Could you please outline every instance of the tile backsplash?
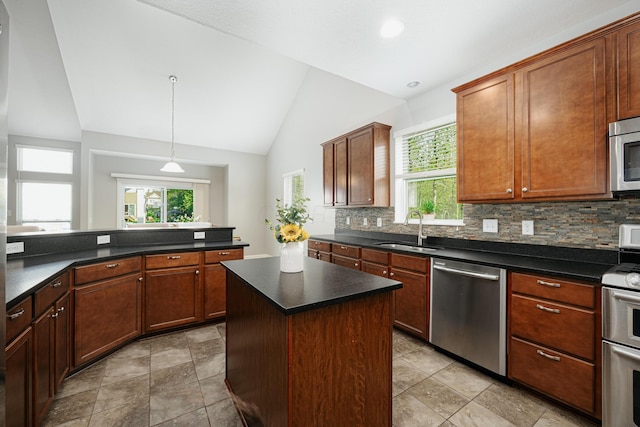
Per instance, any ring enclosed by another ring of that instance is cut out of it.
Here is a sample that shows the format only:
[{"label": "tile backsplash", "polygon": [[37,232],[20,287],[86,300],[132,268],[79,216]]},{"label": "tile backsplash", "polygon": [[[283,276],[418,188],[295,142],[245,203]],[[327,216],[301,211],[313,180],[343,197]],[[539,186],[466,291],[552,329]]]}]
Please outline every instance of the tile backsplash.
[{"label": "tile backsplash", "polygon": [[[428,235],[439,237],[545,245],[597,249],[616,249],[618,245],[618,228],[620,224],[640,223],[640,198],[627,198],[619,200],[584,202],[527,203],[511,204],[467,204],[463,206],[465,226],[426,226]],[[394,207],[388,208],[363,208],[335,209],[335,221],[337,230],[353,230],[408,234],[416,235],[418,226],[414,224],[405,226],[401,223],[394,223]],[[483,232],[483,219],[498,219],[498,233]],[[522,235],[522,220],[534,221],[534,235]],[[377,227],[378,217],[382,222],[382,227]],[[363,225],[365,217],[367,225]]]}]

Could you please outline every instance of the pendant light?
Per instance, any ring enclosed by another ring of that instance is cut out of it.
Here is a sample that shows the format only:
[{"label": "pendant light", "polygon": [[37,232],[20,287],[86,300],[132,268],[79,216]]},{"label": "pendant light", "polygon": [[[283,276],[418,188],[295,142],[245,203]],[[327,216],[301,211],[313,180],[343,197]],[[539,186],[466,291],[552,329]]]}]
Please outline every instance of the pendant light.
[{"label": "pendant light", "polygon": [[175,163],[175,153],[174,130],[174,98],[175,100],[174,91],[174,87],[177,80],[176,76],[170,75],[169,80],[171,81],[172,93],[171,116],[171,152],[170,161],[165,164],[160,170],[164,172],[179,173],[184,173],[184,171],[176,161]]}]

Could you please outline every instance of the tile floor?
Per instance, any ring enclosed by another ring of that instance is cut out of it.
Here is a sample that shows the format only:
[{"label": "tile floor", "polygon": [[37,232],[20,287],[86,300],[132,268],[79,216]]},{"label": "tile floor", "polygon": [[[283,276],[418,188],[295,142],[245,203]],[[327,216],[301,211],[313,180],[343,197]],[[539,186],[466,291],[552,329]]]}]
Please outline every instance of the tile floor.
[{"label": "tile floor", "polygon": [[[184,331],[140,340],[125,347],[90,367],[65,380],[53,403],[44,426],[241,426],[240,421],[224,385],[225,323],[220,323]],[[414,426],[477,427],[520,426],[551,427],[595,426],[590,422],[519,389],[507,386],[435,351],[426,344],[394,330],[393,391],[393,427]]]}]

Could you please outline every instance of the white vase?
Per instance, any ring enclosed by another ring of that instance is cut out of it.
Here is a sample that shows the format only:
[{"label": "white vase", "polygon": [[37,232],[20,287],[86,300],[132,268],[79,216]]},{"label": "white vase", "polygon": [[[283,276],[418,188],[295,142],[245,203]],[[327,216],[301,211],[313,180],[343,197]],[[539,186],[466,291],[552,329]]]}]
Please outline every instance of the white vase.
[{"label": "white vase", "polygon": [[280,267],[281,272],[290,273],[299,272],[303,270],[304,251],[303,242],[290,242],[284,244],[281,246]]}]

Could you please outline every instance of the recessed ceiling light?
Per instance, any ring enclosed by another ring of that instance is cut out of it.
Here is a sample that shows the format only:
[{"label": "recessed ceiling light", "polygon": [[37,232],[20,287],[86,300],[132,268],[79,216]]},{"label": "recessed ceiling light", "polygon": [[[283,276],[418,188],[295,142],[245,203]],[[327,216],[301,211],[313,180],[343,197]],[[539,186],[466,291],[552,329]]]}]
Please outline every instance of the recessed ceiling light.
[{"label": "recessed ceiling light", "polygon": [[385,22],[381,28],[380,33],[383,38],[391,38],[395,37],[399,35],[403,32],[405,27],[403,23],[397,20],[393,19]]},{"label": "recessed ceiling light", "polygon": [[410,88],[414,88],[420,85],[421,82],[419,81],[412,81],[406,84],[406,86]]}]

